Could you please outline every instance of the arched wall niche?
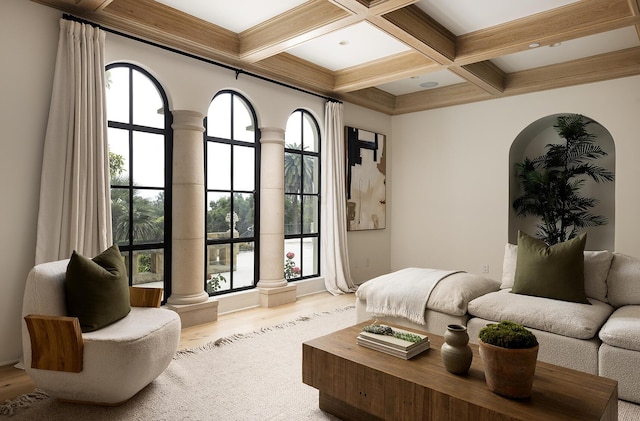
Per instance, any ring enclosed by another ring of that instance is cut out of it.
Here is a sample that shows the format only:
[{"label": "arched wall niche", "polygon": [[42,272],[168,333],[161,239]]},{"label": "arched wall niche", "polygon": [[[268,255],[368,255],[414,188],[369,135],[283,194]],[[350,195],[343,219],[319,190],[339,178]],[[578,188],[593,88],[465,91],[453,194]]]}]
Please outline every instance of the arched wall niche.
[{"label": "arched wall niche", "polygon": [[[545,153],[545,145],[552,143],[559,143],[563,141],[554,128],[558,117],[566,114],[549,115],[533,122],[520,132],[511,145],[509,156],[509,202],[508,241],[513,244],[517,244],[517,234],[519,229],[535,237],[537,230],[535,217],[517,217],[512,205],[514,201],[521,193],[515,167],[517,163],[522,162],[525,157],[534,158]],[[593,197],[599,200],[599,204],[592,209],[592,213],[606,217],[608,221],[607,225],[585,228],[587,235],[586,250],[614,250],[615,230],[615,181],[597,183],[588,177],[581,191],[582,195],[588,197]],[[615,173],[615,146],[613,138],[608,130],[596,121],[584,115],[587,120],[593,122],[587,126],[587,130],[596,136],[596,142],[608,155],[592,162]]]}]

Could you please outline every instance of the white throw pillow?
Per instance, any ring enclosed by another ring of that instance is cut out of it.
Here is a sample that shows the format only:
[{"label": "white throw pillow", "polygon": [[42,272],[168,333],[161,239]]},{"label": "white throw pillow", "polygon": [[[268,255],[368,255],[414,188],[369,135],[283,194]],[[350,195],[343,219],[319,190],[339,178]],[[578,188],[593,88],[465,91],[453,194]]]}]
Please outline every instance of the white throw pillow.
[{"label": "white throw pillow", "polygon": [[[596,299],[603,302],[608,302],[607,293],[607,278],[609,269],[612,265],[613,253],[606,250],[598,251],[584,251],[584,268],[585,292],[588,297]],[[505,247],[505,252],[503,262],[503,272],[502,276],[501,289],[512,288],[514,281],[517,262],[517,245],[507,243]],[[640,289],[637,296],[640,298]],[[636,302],[640,305],[640,300]]]},{"label": "white throw pillow", "polygon": [[625,305],[640,305],[640,259],[615,252],[607,280],[608,292],[608,301],[615,307],[619,307]]}]

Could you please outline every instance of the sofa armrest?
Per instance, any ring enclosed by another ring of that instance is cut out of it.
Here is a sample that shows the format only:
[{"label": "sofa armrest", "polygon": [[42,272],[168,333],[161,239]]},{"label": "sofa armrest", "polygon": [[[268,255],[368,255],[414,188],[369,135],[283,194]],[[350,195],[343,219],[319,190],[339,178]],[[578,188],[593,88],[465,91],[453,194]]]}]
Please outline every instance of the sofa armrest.
[{"label": "sofa armrest", "polygon": [[136,307],[154,307],[159,308],[161,304],[163,289],[164,288],[130,287],[130,302],[131,306]]},{"label": "sofa armrest", "polygon": [[37,315],[28,315],[24,317],[29,333],[31,345],[31,367],[37,369],[60,371],[77,373],[83,371],[83,355],[84,345],[80,326],[78,318],[72,317]]}]

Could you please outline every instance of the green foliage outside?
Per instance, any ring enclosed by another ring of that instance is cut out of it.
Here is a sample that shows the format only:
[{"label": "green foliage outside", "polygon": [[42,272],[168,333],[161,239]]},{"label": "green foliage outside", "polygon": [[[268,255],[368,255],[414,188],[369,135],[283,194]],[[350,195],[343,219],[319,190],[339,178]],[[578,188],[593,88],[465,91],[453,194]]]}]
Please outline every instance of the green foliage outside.
[{"label": "green foliage outside", "polygon": [[555,129],[564,142],[557,144],[546,144],[546,154],[534,159],[525,158],[523,162],[516,165],[517,174],[523,194],[512,203],[518,216],[534,216],[540,219],[536,236],[550,245],[560,243],[577,236],[581,228],[607,224],[607,218],[593,214],[589,211],[600,202],[594,198],[583,197],[579,192],[588,177],[597,182],[614,181],[614,173],[590,162],[607,155],[595,142],[597,137],[587,131],[587,126],[593,122],[576,113],[558,117]]},{"label": "green foliage outside", "polygon": [[534,348],[538,343],[537,339],[533,333],[521,325],[510,321],[503,321],[499,323],[489,324],[480,330],[479,337],[484,343],[505,348],[514,349]]},{"label": "green foliage outside", "polygon": [[[285,199],[284,207],[285,215],[285,234],[300,234],[300,220],[301,210],[303,211],[303,232],[308,233],[316,230],[311,227],[317,227],[317,206],[315,202],[311,200],[304,200],[302,205],[299,198],[302,193],[313,193],[317,188],[314,184],[314,157],[307,155],[302,155],[294,153],[285,152],[284,161],[284,177]],[[287,144],[285,149],[300,150],[304,149],[298,144]],[[301,209],[301,205],[305,208]]]},{"label": "green foliage outside", "polygon": [[[109,164],[112,189],[111,190],[111,199],[113,234],[114,243],[127,245],[130,222],[129,217],[129,194],[128,189],[122,188],[116,186],[128,186],[129,182],[128,178],[122,175],[124,171],[124,160],[122,156],[113,152],[109,152],[110,159]],[[164,235],[164,192],[161,192],[155,199],[151,199],[137,195],[133,195],[133,243],[162,242]],[[144,267],[145,262],[141,260],[140,265]]]}]

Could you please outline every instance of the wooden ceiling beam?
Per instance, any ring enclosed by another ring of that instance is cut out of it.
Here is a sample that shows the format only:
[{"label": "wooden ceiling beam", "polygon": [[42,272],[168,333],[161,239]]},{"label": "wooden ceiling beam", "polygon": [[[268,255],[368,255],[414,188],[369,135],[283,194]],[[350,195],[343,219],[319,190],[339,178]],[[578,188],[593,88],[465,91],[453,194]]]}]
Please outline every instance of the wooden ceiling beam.
[{"label": "wooden ceiling beam", "polygon": [[505,84],[505,73],[496,65],[489,61],[484,61],[482,62],[474,63],[460,67],[456,66],[450,66],[449,70],[491,94],[499,94],[503,92]]},{"label": "wooden ceiling beam", "polygon": [[418,2],[420,0],[328,0],[328,1],[349,11],[354,14],[363,16],[380,15],[399,9]]},{"label": "wooden ceiling beam", "polygon": [[283,52],[292,47],[315,38],[356,23],[362,19],[325,0],[312,0],[293,9],[287,11],[273,18],[244,31],[239,34],[240,42],[239,58],[243,60],[252,63]]},{"label": "wooden ceiling beam", "polygon": [[372,16],[367,19],[382,30],[420,52],[439,64],[448,65],[452,63],[455,57],[456,47],[455,36],[449,31],[425,13],[415,5],[411,5],[380,16]]},{"label": "wooden ceiling beam", "polygon": [[491,99],[496,98],[484,90],[468,82],[463,83],[402,95],[396,96],[396,105],[393,114],[395,115],[444,107]]},{"label": "wooden ceiling beam", "polygon": [[256,69],[260,75],[268,77],[295,86],[325,95],[329,96],[333,96],[333,91],[334,77],[333,73],[322,67],[309,62],[287,53],[283,53],[270,57],[252,65],[252,69]]},{"label": "wooden ceiling beam", "polygon": [[608,80],[616,78],[640,75],[640,47],[633,48],[572,61],[513,73],[505,75],[505,84],[503,93],[493,95],[470,83],[464,83],[405,95],[401,95],[396,98],[396,107],[393,114],[400,114],[438,108],[455,105],[529,93]]},{"label": "wooden ceiling beam", "polygon": [[509,96],[589,83],[623,77],[640,75],[640,46],[627,49],[543,67],[507,74],[504,93]]},{"label": "wooden ceiling beam", "polygon": [[463,65],[491,59],[504,55],[528,50],[531,43],[535,42],[541,45],[547,45],[636,24],[639,18],[632,16],[629,6],[628,0],[583,0],[566,6],[489,28],[462,35],[457,38],[455,64]]},{"label": "wooden ceiling beam", "polygon": [[439,70],[444,67],[428,59],[423,55],[414,51],[410,51],[397,54],[374,62],[356,66],[335,72],[335,78],[334,91],[341,92],[353,91],[415,76],[426,73]]},{"label": "wooden ceiling beam", "polygon": [[393,115],[396,107],[396,97],[393,95],[377,88],[368,88],[360,90],[346,93],[338,94],[337,98],[344,101],[370,109],[384,113],[388,115]]},{"label": "wooden ceiling beam", "polygon": [[237,60],[239,49],[239,40],[237,34],[233,32],[151,0],[113,0],[101,13],[91,17],[96,23],[105,24],[112,28],[135,34],[152,40],[162,42],[173,47],[177,45],[186,45],[197,46],[208,51],[215,52],[215,56],[223,56]]}]

